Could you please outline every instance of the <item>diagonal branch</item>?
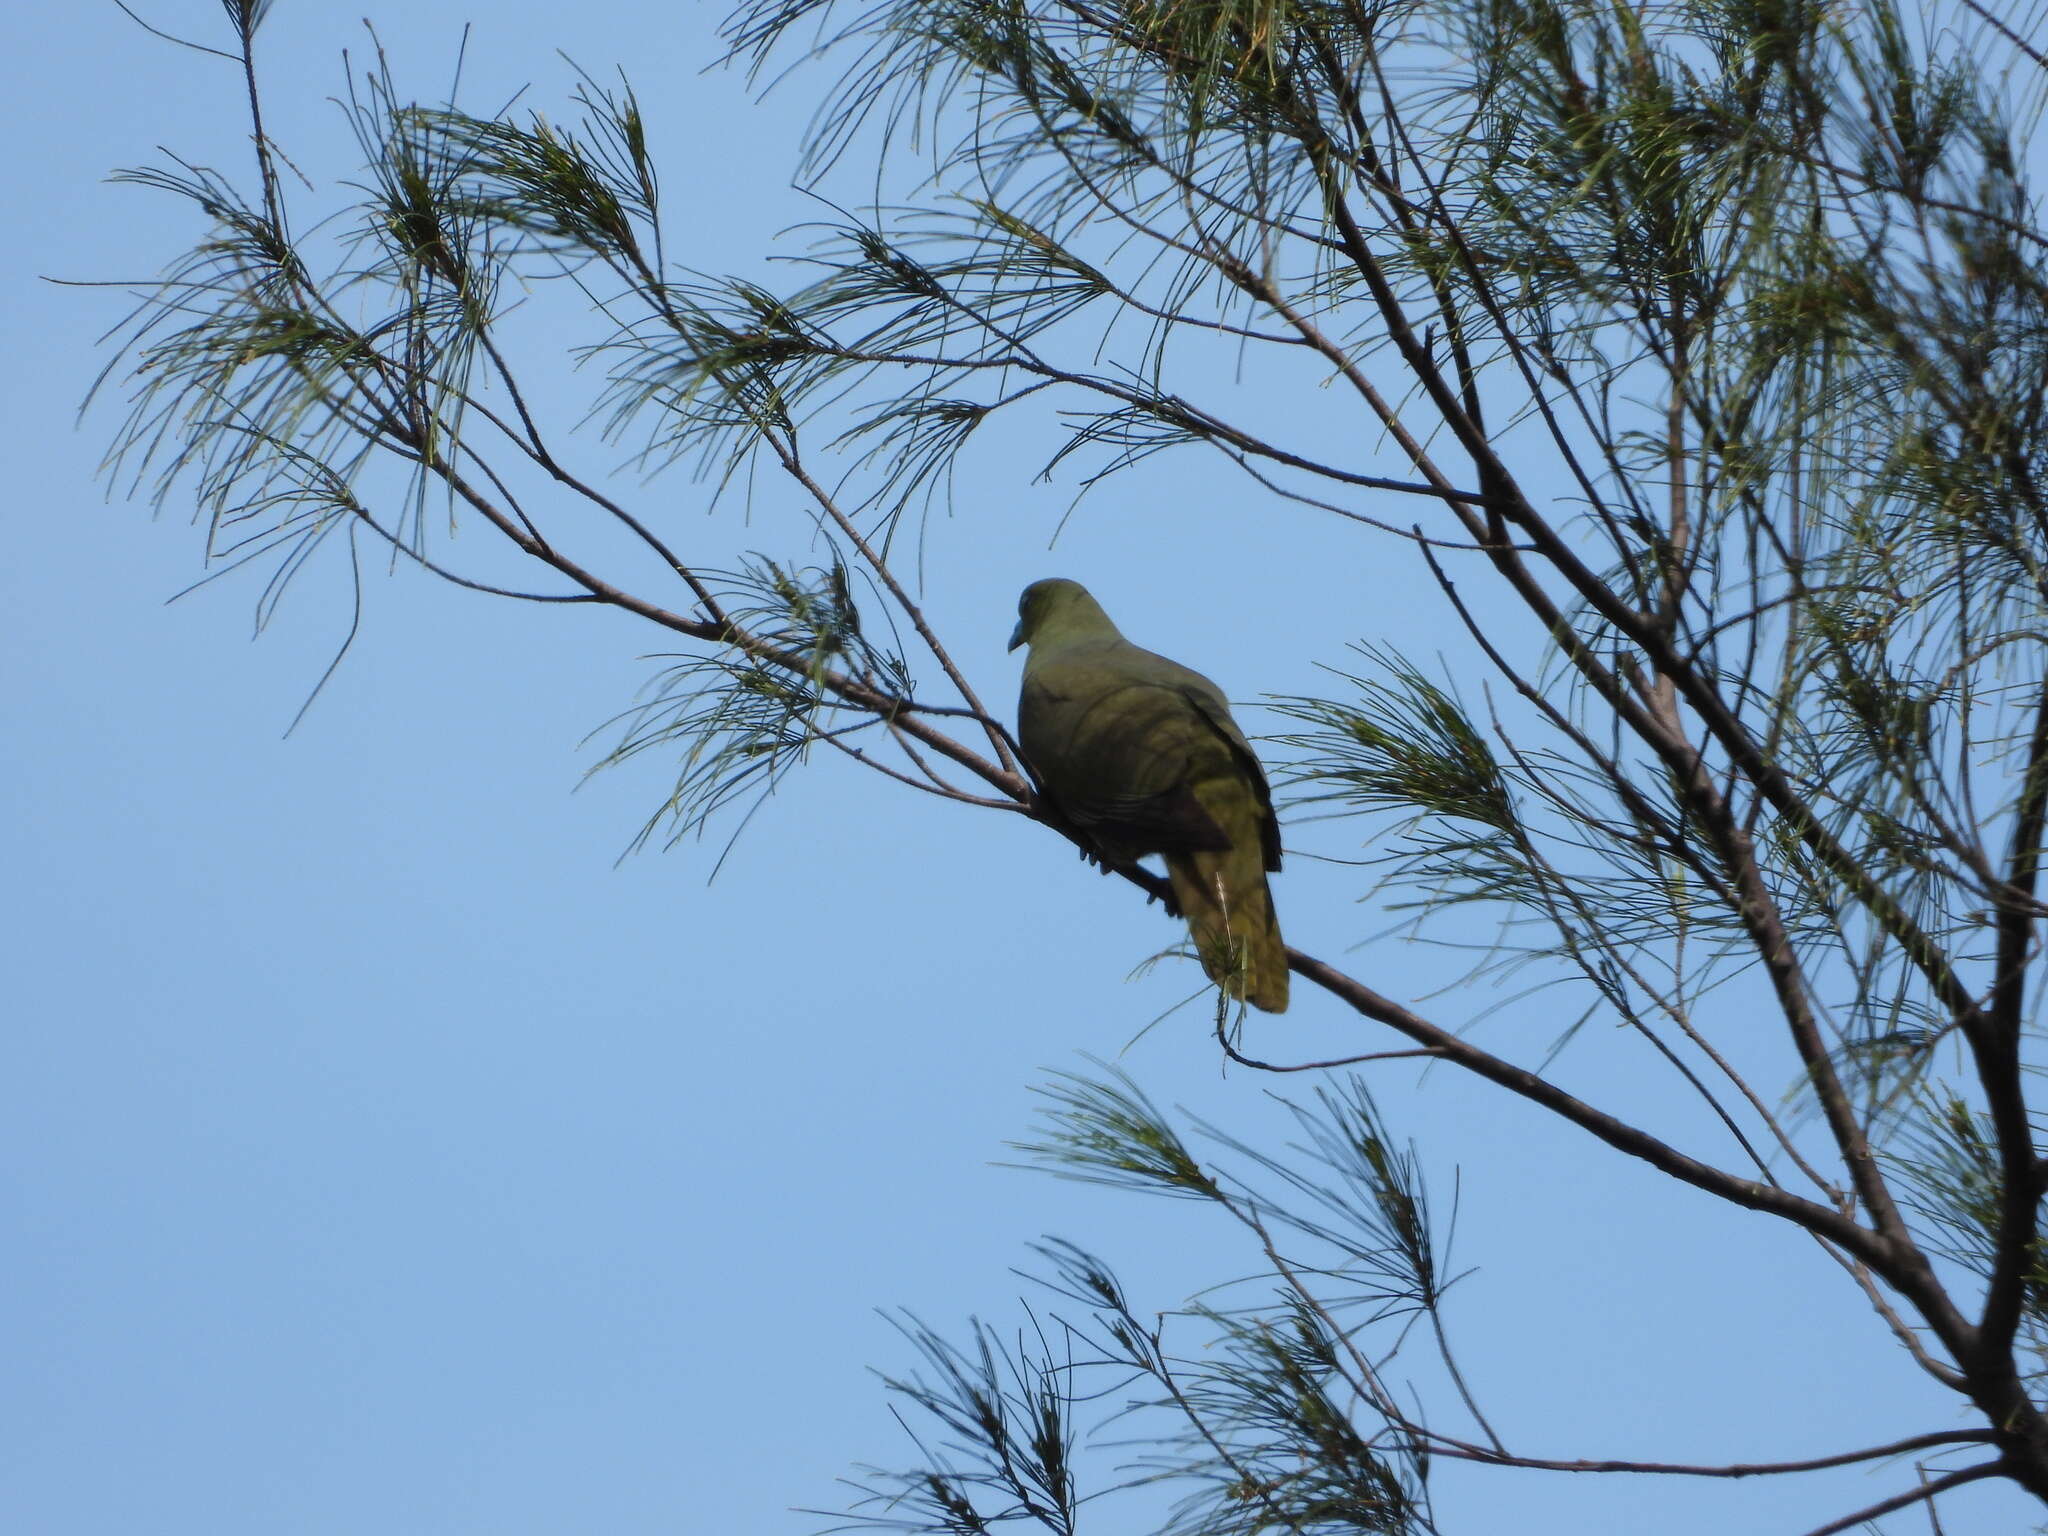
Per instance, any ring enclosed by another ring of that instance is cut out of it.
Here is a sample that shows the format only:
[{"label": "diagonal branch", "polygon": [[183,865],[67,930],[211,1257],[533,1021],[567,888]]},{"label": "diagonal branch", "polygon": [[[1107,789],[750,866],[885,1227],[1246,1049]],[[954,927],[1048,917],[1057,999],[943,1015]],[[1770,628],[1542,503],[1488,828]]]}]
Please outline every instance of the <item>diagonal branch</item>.
[{"label": "diagonal branch", "polygon": [[2002,1459],[1958,1470],[1876,1503],[1807,1532],[1805,1536],[1835,1536],[1873,1521],[1886,1514],[1930,1500],[1942,1493],[1989,1477],[2005,1475],[2010,1471]]},{"label": "diagonal branch", "polygon": [[1386,1025],[1459,1066],[1549,1110],[1620,1151],[1644,1161],[1673,1178],[1738,1206],[1776,1215],[1825,1238],[1856,1256],[1918,1305],[1949,1311],[1951,1326],[1964,1327],[1936,1286],[1932,1294],[1916,1249],[1903,1253],[1893,1241],[1834,1209],[1769,1183],[1741,1177],[1693,1158],[1635,1126],[1580,1100],[1532,1071],[1512,1064],[1422,1017],[1318,959],[1289,948],[1290,968],[1364,1016]]}]

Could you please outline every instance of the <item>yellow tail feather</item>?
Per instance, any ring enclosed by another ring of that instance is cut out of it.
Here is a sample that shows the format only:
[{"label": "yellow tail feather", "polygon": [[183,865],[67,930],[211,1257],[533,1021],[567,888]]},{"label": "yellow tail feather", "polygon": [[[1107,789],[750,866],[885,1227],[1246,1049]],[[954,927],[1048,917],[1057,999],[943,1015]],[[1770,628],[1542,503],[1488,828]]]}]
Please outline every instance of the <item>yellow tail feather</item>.
[{"label": "yellow tail feather", "polygon": [[1265,876],[1261,854],[1256,845],[1216,852],[1200,851],[1168,856],[1167,867],[1175,897],[1188,922],[1191,937],[1207,975],[1231,995],[1268,1012],[1284,1012],[1288,1003],[1289,977],[1284,949]]}]

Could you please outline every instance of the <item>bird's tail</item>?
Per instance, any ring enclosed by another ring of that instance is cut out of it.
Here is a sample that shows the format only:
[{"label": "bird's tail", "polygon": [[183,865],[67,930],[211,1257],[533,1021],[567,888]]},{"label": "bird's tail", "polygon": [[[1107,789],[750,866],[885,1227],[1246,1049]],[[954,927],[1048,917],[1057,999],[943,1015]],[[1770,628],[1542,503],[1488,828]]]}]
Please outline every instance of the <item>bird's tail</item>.
[{"label": "bird's tail", "polygon": [[1232,996],[1272,1013],[1284,1012],[1288,1002],[1289,980],[1284,944],[1279,932],[1259,848],[1252,847],[1169,855],[1166,862],[1176,901],[1189,923],[1190,935],[1207,975]]}]

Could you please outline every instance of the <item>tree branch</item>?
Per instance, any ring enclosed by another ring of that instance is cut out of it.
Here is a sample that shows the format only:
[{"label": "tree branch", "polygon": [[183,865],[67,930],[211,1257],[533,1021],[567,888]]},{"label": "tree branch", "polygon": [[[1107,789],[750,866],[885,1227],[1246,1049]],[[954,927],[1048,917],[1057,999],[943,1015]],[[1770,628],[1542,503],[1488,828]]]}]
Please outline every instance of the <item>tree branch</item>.
[{"label": "tree branch", "polygon": [[1844,1466],[1941,1446],[1993,1442],[1996,1436],[1981,1430],[1953,1430],[1924,1433],[1870,1448],[1801,1460],[1762,1463],[1690,1464],[1619,1460],[1556,1460],[1498,1453],[1479,1446],[1444,1444],[1440,1438],[1432,1445],[1432,1454],[1472,1462],[1550,1471],[1666,1475],[1729,1479],[1795,1474]]},{"label": "tree branch", "polygon": [[1986,1478],[2008,1474],[2010,1469],[2002,1459],[1956,1471],[1923,1483],[1917,1487],[1878,1502],[1807,1532],[1804,1536],[1835,1536],[1897,1510],[1930,1500],[1942,1493]]},{"label": "tree branch", "polygon": [[1919,1300],[1916,1274],[1904,1266],[1892,1243],[1838,1211],[1763,1181],[1742,1178],[1688,1156],[1644,1131],[1581,1101],[1533,1072],[1507,1062],[1432,1023],[1314,957],[1289,948],[1290,968],[1366,1017],[1381,1022],[1459,1066],[1553,1112],[1610,1145],[1687,1184],[1739,1206],[1778,1216],[1826,1238],[1859,1258],[1897,1288]]}]

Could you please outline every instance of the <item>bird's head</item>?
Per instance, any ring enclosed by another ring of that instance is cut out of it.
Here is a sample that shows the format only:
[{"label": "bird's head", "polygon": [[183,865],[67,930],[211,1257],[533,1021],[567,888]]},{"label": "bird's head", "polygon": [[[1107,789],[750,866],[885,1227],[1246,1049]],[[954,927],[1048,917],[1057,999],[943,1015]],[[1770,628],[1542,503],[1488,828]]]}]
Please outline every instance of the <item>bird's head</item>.
[{"label": "bird's head", "polygon": [[1034,582],[1024,589],[1019,602],[1019,619],[1010,639],[1008,649],[1049,639],[1068,639],[1093,634],[1116,638],[1118,631],[1086,588],[1069,579],[1051,578]]}]

